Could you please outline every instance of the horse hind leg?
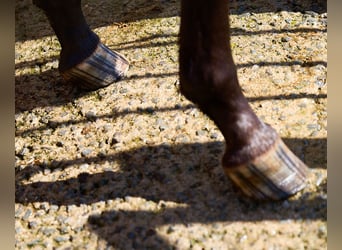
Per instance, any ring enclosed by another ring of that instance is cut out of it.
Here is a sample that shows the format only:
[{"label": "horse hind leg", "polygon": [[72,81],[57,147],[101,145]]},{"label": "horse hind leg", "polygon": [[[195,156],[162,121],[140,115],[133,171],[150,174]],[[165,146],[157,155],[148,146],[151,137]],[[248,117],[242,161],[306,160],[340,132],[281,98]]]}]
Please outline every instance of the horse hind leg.
[{"label": "horse hind leg", "polygon": [[229,33],[228,6],[226,0],[182,0],[182,5],[180,35],[180,90],[187,98],[197,104],[201,110],[213,120],[220,130],[225,138],[226,148],[222,163],[225,173],[239,188],[247,196],[260,200],[282,200],[294,195],[305,187],[308,170],[305,164],[288,149],[274,129],[264,123],[255,115],[243,94],[239,85],[236,69],[233,60],[229,43]]},{"label": "horse hind leg", "polygon": [[66,81],[77,84],[82,88],[89,90],[93,90],[110,85],[124,77],[129,67],[129,63],[127,59],[115,51],[111,50],[101,42],[99,38],[89,27],[84,17],[81,7],[81,0],[33,0],[33,3],[39,8],[43,10],[49,21],[51,26],[55,33],[61,45],[61,50],[59,64],[59,71],[61,75]]}]

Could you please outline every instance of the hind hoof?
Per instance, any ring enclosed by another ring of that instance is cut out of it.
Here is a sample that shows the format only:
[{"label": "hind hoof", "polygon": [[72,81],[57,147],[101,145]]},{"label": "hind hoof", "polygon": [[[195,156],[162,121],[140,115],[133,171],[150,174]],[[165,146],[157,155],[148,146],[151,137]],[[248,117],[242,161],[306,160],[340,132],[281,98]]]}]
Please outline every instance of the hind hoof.
[{"label": "hind hoof", "polygon": [[71,68],[64,71],[60,72],[62,76],[66,81],[71,82],[76,84],[82,88],[88,90],[94,90],[105,87],[123,78],[128,70],[129,66],[128,60],[117,52],[111,50],[100,42],[94,52],[87,58],[77,65]]}]

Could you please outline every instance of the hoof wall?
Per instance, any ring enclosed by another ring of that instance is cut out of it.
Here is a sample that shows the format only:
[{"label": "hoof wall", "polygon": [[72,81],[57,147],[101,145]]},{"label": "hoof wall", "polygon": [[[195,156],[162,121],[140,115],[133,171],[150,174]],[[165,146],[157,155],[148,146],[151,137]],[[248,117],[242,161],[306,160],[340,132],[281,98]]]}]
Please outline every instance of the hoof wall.
[{"label": "hoof wall", "polygon": [[269,150],[252,161],[243,165],[231,167],[224,167],[224,171],[229,177],[245,195],[258,200],[283,200],[288,198],[304,188],[306,184],[306,178],[308,174],[308,167],[290,151],[280,138],[279,138]]},{"label": "hoof wall", "polygon": [[101,43],[99,43],[98,46],[91,56],[87,58],[82,62],[74,67],[60,73],[66,81],[74,83],[78,85],[82,88],[88,90],[94,90],[105,87],[123,78],[128,70],[129,66],[128,60],[118,53],[111,50],[107,47]]}]

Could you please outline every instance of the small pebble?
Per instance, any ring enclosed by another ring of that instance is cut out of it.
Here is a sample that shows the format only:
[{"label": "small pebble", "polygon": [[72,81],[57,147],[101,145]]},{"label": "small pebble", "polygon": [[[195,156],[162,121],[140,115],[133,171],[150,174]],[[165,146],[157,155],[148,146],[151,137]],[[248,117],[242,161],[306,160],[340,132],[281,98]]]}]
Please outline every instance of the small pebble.
[{"label": "small pebble", "polygon": [[320,88],[322,88],[325,84],[325,82],[321,80],[317,80],[316,82],[315,80],[315,85],[319,87]]},{"label": "small pebble", "polygon": [[40,209],[45,210],[43,211],[48,212],[50,206],[48,202],[42,202],[40,205]]},{"label": "small pebble", "polygon": [[40,203],[38,202],[33,202],[32,204],[35,209],[40,209]]},{"label": "small pebble", "polygon": [[30,151],[27,147],[23,147],[21,151],[19,153],[20,156],[24,156],[28,154]]},{"label": "small pebble", "polygon": [[126,88],[121,88],[119,91],[120,94],[124,94],[128,92],[128,89]]},{"label": "small pebble", "polygon": [[215,133],[211,133],[210,136],[211,139],[218,139],[219,135],[220,134],[213,132]]},{"label": "small pebble", "polygon": [[31,223],[30,221],[28,225],[30,229],[34,229],[38,227],[38,223],[35,221],[31,221]]},{"label": "small pebble", "polygon": [[66,234],[70,232],[69,231],[68,227],[64,226],[63,225],[60,229],[60,233],[62,234]]},{"label": "small pebble", "polygon": [[58,136],[65,136],[67,132],[67,130],[63,129],[59,131],[58,132]]},{"label": "small pebble", "polygon": [[39,244],[40,243],[40,239],[36,239],[34,240],[33,240],[28,243],[27,244],[28,247],[32,247]]},{"label": "small pebble", "polygon": [[70,236],[58,236],[54,237],[54,240],[59,243],[66,242],[64,241],[69,241]]},{"label": "small pebble", "polygon": [[24,210],[23,206],[21,206],[15,209],[15,218],[20,218],[20,216]]},{"label": "small pebble", "polygon": [[50,212],[54,212],[58,211],[59,207],[60,206],[55,205],[51,205],[49,211]]},{"label": "small pebble", "polygon": [[328,236],[327,235],[327,230],[326,226],[322,225],[324,226],[320,226],[318,230],[318,237],[321,238]]},{"label": "small pebble", "polygon": [[286,120],[286,116],[285,115],[281,115],[279,118],[280,121],[285,121]]},{"label": "small pebble", "polygon": [[319,125],[317,124],[308,124],[307,127],[309,130],[318,130]]},{"label": "small pebble", "polygon": [[56,230],[55,228],[42,228],[41,231],[45,236],[49,236],[53,234]]},{"label": "small pebble", "polygon": [[169,226],[166,232],[168,234],[170,234],[174,232],[176,230],[172,229],[174,228],[170,226],[170,228]]},{"label": "small pebble", "polygon": [[324,179],[323,175],[319,173],[317,175],[316,186],[320,186],[320,185]]},{"label": "small pebble", "polygon": [[81,171],[85,171],[88,170],[89,166],[89,164],[81,164],[79,168]]},{"label": "small pebble", "polygon": [[45,175],[49,175],[51,172],[51,170],[47,168],[46,167],[43,171],[44,176]]},{"label": "small pebble", "polygon": [[196,135],[199,136],[205,136],[207,132],[202,130],[198,130],[197,132],[196,130]]},{"label": "small pebble", "polygon": [[29,220],[28,219],[32,213],[31,209],[27,209],[23,217],[22,216],[22,220],[27,221],[25,220]]},{"label": "small pebble", "polygon": [[89,111],[85,113],[85,117],[89,119],[93,119],[96,118],[96,113],[93,111]]},{"label": "small pebble", "polygon": [[292,39],[290,37],[286,36],[285,36],[281,38],[281,42],[288,42]]},{"label": "small pebble", "polygon": [[305,14],[313,17],[317,17],[319,14],[313,11],[305,11]]},{"label": "small pebble", "polygon": [[239,240],[240,244],[241,243],[247,240],[248,236],[247,238],[247,235],[243,235]]},{"label": "small pebble", "polygon": [[81,154],[84,158],[85,157],[91,154],[93,151],[92,149],[86,148],[87,149],[83,149],[81,152]]},{"label": "small pebble", "polygon": [[168,128],[167,124],[165,123],[163,119],[159,118],[158,118],[156,123],[157,123],[158,126],[160,131],[163,131]]},{"label": "small pebble", "polygon": [[22,227],[15,227],[15,232],[16,234],[20,234],[23,230]]}]

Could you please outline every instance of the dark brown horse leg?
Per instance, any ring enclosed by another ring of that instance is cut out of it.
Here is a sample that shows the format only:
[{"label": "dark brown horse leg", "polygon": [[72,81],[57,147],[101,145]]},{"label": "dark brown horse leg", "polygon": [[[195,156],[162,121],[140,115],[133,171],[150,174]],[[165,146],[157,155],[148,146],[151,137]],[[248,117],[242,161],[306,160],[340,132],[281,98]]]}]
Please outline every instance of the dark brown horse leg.
[{"label": "dark brown horse leg", "polygon": [[236,185],[248,196],[262,200],[279,200],[287,198],[304,188],[307,174],[307,168],[285,145],[274,130],[259,119],[252,110],[242,92],[238,82],[236,69],[232,56],[229,41],[230,37],[229,33],[228,0],[182,0],[181,24],[180,33],[180,84],[181,92],[190,100],[197,104],[201,110],[213,120],[223,134],[226,144],[226,151],[222,160],[222,164],[225,172]]},{"label": "dark brown horse leg", "polygon": [[35,5],[44,11],[61,45],[62,50],[60,55],[59,68],[60,73],[67,81],[79,84],[81,87],[92,90],[106,86],[122,78],[128,70],[129,64],[125,58],[116,52],[112,51],[100,42],[99,38],[89,27],[83,15],[81,7],[81,0],[32,0]]}]

